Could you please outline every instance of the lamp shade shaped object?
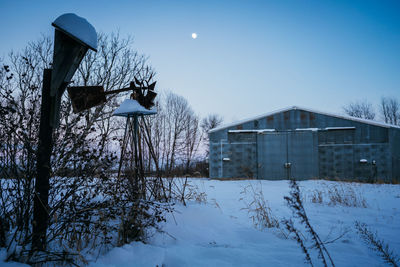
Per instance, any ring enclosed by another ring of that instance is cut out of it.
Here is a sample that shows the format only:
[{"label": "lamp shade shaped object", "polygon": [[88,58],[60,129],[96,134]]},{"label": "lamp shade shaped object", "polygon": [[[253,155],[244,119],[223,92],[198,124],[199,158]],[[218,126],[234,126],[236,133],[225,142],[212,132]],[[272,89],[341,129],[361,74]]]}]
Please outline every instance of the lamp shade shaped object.
[{"label": "lamp shade shaped object", "polygon": [[94,27],[85,19],[76,15],[72,13],[68,13],[60,16],[52,23],[53,26],[64,33],[68,35],[85,46],[87,46],[91,49],[97,52],[97,34]]},{"label": "lamp shade shaped object", "polygon": [[52,24],[55,28],[54,52],[53,59],[53,67],[51,81],[51,89],[50,93],[53,98],[54,96],[54,103],[51,109],[52,122],[53,126],[58,126],[59,112],[62,94],[67,86],[70,82],[80,63],[88,50],[91,49],[97,52],[97,34],[93,26],[84,19],[72,13],[64,14],[57,18]]},{"label": "lamp shade shaped object", "polygon": [[69,13],[62,15],[55,20],[52,24],[55,28],[55,34],[54,47],[51,95],[54,96],[60,88],[62,92],[63,92],[77,69],[81,61],[89,48],[97,52],[97,34],[93,26],[84,19],[74,14]]}]

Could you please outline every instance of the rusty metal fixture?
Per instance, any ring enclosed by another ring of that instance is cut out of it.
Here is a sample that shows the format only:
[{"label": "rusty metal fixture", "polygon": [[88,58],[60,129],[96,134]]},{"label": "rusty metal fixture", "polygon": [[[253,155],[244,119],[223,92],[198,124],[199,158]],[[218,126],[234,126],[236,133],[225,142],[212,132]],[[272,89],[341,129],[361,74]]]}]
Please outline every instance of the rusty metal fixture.
[{"label": "rusty metal fixture", "polygon": [[68,87],[68,93],[72,103],[73,111],[77,113],[90,108],[96,106],[106,103],[106,98],[104,92],[104,88],[101,86],[88,86],[86,87]]},{"label": "rusty metal fixture", "polygon": [[82,86],[68,87],[68,93],[70,98],[72,102],[73,111],[77,113],[105,103],[107,102],[106,95],[116,94],[124,92],[132,91],[131,95],[131,99],[137,100],[139,104],[143,106],[147,109],[149,109],[155,105],[154,100],[157,94],[154,90],[156,82],[153,83],[146,86],[135,78],[135,82],[131,82],[129,87],[125,88],[108,91],[104,91],[103,86]]}]

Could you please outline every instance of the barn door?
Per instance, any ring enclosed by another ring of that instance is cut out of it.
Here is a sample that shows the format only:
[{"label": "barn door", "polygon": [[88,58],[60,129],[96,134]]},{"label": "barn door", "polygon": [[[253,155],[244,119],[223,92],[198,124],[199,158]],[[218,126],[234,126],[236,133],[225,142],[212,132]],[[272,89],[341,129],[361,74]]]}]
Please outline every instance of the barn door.
[{"label": "barn door", "polygon": [[318,149],[316,135],[313,131],[290,131],[288,132],[270,132],[258,135],[257,141],[258,177],[260,179],[270,179],[268,180],[296,178],[297,179],[308,179],[318,177]]},{"label": "barn door", "polygon": [[311,131],[292,131],[287,133],[288,135],[288,160],[290,164],[290,178],[294,178],[300,180],[314,178],[318,178],[318,151],[317,136],[315,132]]},{"label": "barn door", "polygon": [[284,132],[270,132],[258,135],[257,139],[258,173],[258,178],[261,179],[275,180],[282,179],[286,179],[288,170],[284,166],[287,161],[287,134]]}]

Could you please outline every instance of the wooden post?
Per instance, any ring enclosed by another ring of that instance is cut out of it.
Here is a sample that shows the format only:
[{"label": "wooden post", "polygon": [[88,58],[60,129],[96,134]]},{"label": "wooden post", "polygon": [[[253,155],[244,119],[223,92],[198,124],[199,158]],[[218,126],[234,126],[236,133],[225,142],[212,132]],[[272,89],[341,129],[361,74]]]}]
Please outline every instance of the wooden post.
[{"label": "wooden post", "polygon": [[52,69],[45,69],[43,76],[42,101],[41,108],[40,126],[39,133],[39,141],[37,153],[37,173],[35,185],[33,217],[33,225],[32,248],[34,250],[44,250],[46,247],[46,235],[49,217],[49,210],[48,201],[50,172],[51,168],[50,160],[52,151],[53,143],[52,137],[53,131],[50,121],[51,120],[50,113],[52,103],[54,100],[50,94]]}]

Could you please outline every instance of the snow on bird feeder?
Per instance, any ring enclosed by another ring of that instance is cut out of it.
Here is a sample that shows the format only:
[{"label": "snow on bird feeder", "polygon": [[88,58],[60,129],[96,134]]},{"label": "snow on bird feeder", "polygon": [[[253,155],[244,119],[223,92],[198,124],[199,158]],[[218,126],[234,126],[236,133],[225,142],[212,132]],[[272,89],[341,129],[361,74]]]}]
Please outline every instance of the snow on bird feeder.
[{"label": "snow on bird feeder", "polygon": [[[130,149],[133,153],[134,157],[134,180],[135,188],[138,188],[139,175],[143,175],[142,165],[142,157],[139,156],[138,149],[138,138],[139,134],[138,117],[142,117],[146,115],[153,115],[157,113],[157,109],[154,107],[154,99],[157,94],[154,91],[155,82],[148,86],[146,95],[143,94],[143,87],[136,87],[133,82],[130,87],[134,90],[131,97],[135,99],[125,99],[118,108],[113,112],[113,116],[117,116],[126,117],[126,122],[124,135],[117,178],[119,179],[124,159],[128,145],[130,144]],[[130,139],[134,142],[129,142]],[[153,107],[151,108],[145,108],[147,107]]]},{"label": "snow on bird feeder", "polygon": [[131,99],[127,99],[122,102],[122,104],[114,111],[113,116],[132,117],[135,115],[152,115],[157,113],[157,112],[156,108],[148,109],[145,108],[139,104],[136,100]]}]

